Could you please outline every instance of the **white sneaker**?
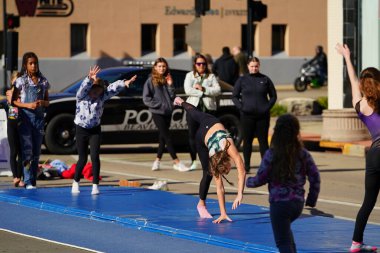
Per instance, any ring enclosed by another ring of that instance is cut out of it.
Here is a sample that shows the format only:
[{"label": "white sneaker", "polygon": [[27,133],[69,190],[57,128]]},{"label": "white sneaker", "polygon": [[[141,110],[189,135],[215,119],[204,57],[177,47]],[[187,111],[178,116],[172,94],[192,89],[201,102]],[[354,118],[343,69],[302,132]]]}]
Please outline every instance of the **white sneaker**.
[{"label": "white sneaker", "polygon": [[168,191],[169,190],[168,186],[167,181],[161,181],[161,185],[160,190],[163,191]]},{"label": "white sneaker", "polygon": [[190,168],[190,172],[192,170],[196,170],[198,166],[198,162],[195,160],[194,160],[191,165]]},{"label": "white sneaker", "polygon": [[91,194],[94,195],[98,195],[100,192],[97,184],[93,184],[92,186],[92,190]]},{"label": "white sneaker", "polygon": [[173,164],[173,169],[181,172],[185,172],[190,171],[190,168],[185,166],[182,162],[180,162],[176,164]]},{"label": "white sneaker", "polygon": [[29,184],[28,185],[27,184],[25,188],[28,190],[37,189],[37,187]]},{"label": "white sneaker", "polygon": [[155,160],[152,166],[152,171],[156,171],[160,169],[160,161],[156,160]]},{"label": "white sneaker", "polygon": [[71,193],[74,194],[79,194],[80,192],[79,187],[79,183],[74,180],[72,184],[72,186]]},{"label": "white sneaker", "polygon": [[147,188],[153,190],[158,190],[167,191],[168,189],[167,182],[165,181],[155,181],[153,185]]}]

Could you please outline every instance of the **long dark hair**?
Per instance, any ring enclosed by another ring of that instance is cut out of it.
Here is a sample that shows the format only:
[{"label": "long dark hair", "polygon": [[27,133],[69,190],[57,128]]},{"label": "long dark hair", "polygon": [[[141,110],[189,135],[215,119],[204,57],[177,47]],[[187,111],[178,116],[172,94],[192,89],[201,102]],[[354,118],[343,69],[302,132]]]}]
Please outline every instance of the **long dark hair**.
[{"label": "long dark hair", "polygon": [[274,131],[271,142],[271,147],[273,151],[272,169],[270,175],[271,179],[275,182],[284,183],[288,181],[295,181],[296,164],[300,157],[303,145],[299,138],[300,129],[300,125],[298,119],[294,116],[290,114],[286,114],[279,117],[274,128]]},{"label": "long dark hair", "polygon": [[[166,83],[166,77],[169,73],[169,67],[168,63],[165,58],[159,57],[161,58],[156,59],[152,68],[152,81],[153,85],[158,86],[165,85]],[[159,74],[155,69],[158,63],[164,63],[166,66],[167,67],[166,72],[162,75]]]},{"label": "long dark hair", "polygon": [[21,76],[26,75],[28,74],[27,67],[27,65],[28,59],[33,58],[35,58],[37,63],[37,67],[38,71],[37,72],[37,76],[40,77],[42,76],[42,72],[41,74],[39,66],[39,61],[37,55],[33,52],[25,52],[22,59],[22,64],[20,74]]},{"label": "long dark hair", "polygon": [[206,79],[208,77],[210,73],[210,69],[208,67],[208,61],[206,57],[204,55],[200,54],[196,54],[193,61],[193,74],[195,75],[197,72],[196,67],[196,63],[199,58],[203,59],[204,60],[206,65],[205,66],[206,70],[205,68],[205,73],[206,77],[205,75]]}]

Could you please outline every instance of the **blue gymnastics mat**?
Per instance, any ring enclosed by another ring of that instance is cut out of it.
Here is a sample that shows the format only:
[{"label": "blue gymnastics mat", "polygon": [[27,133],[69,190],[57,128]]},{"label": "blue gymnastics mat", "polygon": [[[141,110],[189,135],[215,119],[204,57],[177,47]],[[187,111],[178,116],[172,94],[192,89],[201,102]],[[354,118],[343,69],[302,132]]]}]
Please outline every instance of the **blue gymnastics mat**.
[{"label": "blue gymnastics mat", "polygon": [[[0,191],[0,201],[21,206],[94,220],[114,223],[140,230],[158,233],[164,235],[249,252],[277,252],[272,233],[268,208],[252,205],[244,204],[234,211],[230,210],[231,203],[227,203],[228,212],[233,221],[219,224],[213,224],[211,219],[200,219],[196,210],[197,198],[192,196],[176,194],[160,191],[154,191],[140,188],[100,187],[101,194],[97,196],[91,196],[89,187],[82,187],[80,195],[72,195],[69,187],[63,188],[40,188],[36,190],[9,189]],[[333,218],[303,215],[292,225],[298,252],[303,253],[336,252],[334,253],[347,252],[351,241],[354,222]],[[366,229],[366,243],[374,245],[380,245],[380,226],[369,224]],[[209,200],[207,204],[210,212],[214,215],[220,215],[217,200]]]}]

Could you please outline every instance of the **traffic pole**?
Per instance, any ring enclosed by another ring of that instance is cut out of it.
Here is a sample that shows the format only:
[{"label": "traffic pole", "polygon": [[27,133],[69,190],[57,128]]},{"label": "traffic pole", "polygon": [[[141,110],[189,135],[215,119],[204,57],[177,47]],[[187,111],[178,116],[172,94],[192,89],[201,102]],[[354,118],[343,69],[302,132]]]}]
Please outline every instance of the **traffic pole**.
[{"label": "traffic pole", "polygon": [[252,0],[247,0],[247,52],[248,58],[252,58],[253,57],[252,48],[252,43],[253,25],[252,6]]},{"label": "traffic pole", "polygon": [[6,67],[7,57],[7,28],[8,28],[7,24],[6,5],[6,0],[3,0],[3,53],[4,57],[3,72],[3,89],[2,91],[4,95],[5,93],[7,85],[7,71]]}]

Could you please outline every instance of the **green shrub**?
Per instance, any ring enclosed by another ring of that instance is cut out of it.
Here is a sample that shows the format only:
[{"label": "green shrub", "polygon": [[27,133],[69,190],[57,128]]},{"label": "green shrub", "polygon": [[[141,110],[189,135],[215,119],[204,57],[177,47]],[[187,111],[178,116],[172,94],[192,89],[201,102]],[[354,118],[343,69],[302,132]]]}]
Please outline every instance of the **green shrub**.
[{"label": "green shrub", "polygon": [[270,113],[270,115],[273,117],[277,117],[287,113],[287,107],[279,104],[277,103],[271,108]]},{"label": "green shrub", "polygon": [[328,107],[328,98],[325,96],[321,97],[318,97],[316,100],[319,105],[324,109],[327,109]]}]

